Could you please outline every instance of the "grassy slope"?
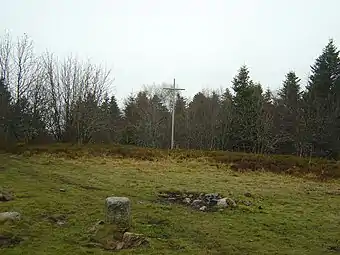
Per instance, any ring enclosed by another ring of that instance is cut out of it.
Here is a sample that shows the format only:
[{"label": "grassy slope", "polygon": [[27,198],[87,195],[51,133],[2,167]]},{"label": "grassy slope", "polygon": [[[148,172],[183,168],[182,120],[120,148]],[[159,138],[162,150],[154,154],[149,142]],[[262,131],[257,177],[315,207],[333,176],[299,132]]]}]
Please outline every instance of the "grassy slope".
[{"label": "grassy slope", "polygon": [[[0,161],[0,186],[13,191],[16,196],[16,200],[0,204],[0,211],[16,210],[22,213],[23,219],[18,225],[8,226],[0,226],[0,233],[8,231],[27,238],[24,242],[13,248],[0,249],[0,254],[113,254],[99,249],[90,249],[82,246],[88,235],[86,231],[99,219],[103,219],[104,199],[108,196],[128,196],[133,201],[133,230],[150,237],[152,247],[146,250],[123,251],[119,254],[326,254],[331,253],[326,247],[333,246],[340,246],[340,196],[325,194],[325,192],[339,189],[340,181],[317,182],[300,178],[261,172],[237,173],[222,166],[218,168],[207,163],[191,160],[176,163],[170,159],[152,162],[129,159],[116,159],[108,157],[91,157],[75,159],[65,159],[42,154],[29,157],[2,154]],[[154,202],[157,191],[163,189],[175,189],[208,192],[218,192],[232,197],[245,199],[243,194],[248,191],[255,195],[253,201],[256,206],[246,207],[220,213],[205,213],[193,211],[182,206],[166,205]],[[43,218],[52,214],[66,214],[68,219],[68,225],[61,227],[50,223]],[[58,190],[65,187],[65,193]],[[264,209],[259,209],[260,204]]]}]

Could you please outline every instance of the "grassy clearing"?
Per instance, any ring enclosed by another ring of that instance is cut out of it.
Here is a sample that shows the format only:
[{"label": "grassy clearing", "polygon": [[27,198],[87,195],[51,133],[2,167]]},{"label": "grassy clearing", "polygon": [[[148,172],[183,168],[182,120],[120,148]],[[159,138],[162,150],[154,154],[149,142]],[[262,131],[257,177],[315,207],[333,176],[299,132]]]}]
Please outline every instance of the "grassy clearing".
[{"label": "grassy clearing", "polygon": [[[13,247],[0,250],[0,254],[113,254],[96,248],[87,248],[83,246],[88,237],[87,230],[103,217],[104,201],[107,196],[128,196],[132,201],[133,231],[149,236],[151,248],[121,251],[120,254],[333,254],[335,250],[328,247],[340,247],[340,209],[339,180],[320,182],[314,180],[267,172],[234,172],[225,165],[184,157],[180,159],[167,158],[151,161],[129,158],[97,157],[90,155],[83,157],[65,158],[49,154],[41,153],[29,156],[4,154],[0,155],[0,184],[4,189],[13,191],[16,198],[12,201],[0,203],[0,211],[18,211],[24,216],[20,223],[12,225],[0,225],[0,234],[9,233],[24,239],[22,243]],[[157,192],[166,189],[195,191],[200,192],[218,192],[236,199],[247,199],[253,202],[253,207],[242,206],[234,210],[211,213],[198,212],[179,205],[168,205],[155,202]],[[45,219],[48,215],[66,215],[67,221],[66,226],[59,226]],[[251,192],[255,197],[250,199],[244,196],[244,192]],[[59,192],[61,187],[67,192]]]}]

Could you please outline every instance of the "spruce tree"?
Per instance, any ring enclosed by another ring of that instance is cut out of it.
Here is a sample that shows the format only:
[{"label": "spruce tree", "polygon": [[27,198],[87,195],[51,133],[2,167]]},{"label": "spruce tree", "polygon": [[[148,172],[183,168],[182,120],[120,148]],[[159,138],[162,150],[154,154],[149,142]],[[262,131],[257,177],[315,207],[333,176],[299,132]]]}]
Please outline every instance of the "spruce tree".
[{"label": "spruce tree", "polygon": [[296,76],[295,72],[291,71],[286,74],[285,79],[283,83],[283,87],[279,90],[278,96],[280,101],[284,106],[297,109],[297,105],[301,97],[300,79]]},{"label": "spruce tree", "polygon": [[279,134],[280,138],[279,149],[281,153],[292,153],[299,154],[302,145],[301,118],[301,97],[300,80],[295,73],[295,72],[291,71],[286,74],[285,79],[283,82],[283,85],[278,94],[278,110],[280,122]]},{"label": "spruce tree", "polygon": [[121,112],[119,107],[115,96],[111,96],[109,103],[109,113],[112,120],[118,124],[119,121],[120,123],[121,116]]},{"label": "spruce tree", "polygon": [[234,142],[234,147],[237,149],[242,149],[246,151],[252,151],[256,148],[257,132],[257,121],[259,114],[259,108],[261,108],[261,104],[262,90],[260,85],[255,83],[250,79],[249,72],[247,66],[242,66],[239,70],[238,74],[234,77],[232,87],[235,93],[233,100],[233,110],[234,114],[233,121],[233,135],[232,139]]},{"label": "spruce tree", "polygon": [[304,96],[305,104],[305,115],[307,129],[308,139],[311,149],[310,153],[314,152],[319,156],[323,156],[330,153],[339,147],[339,131],[337,127],[338,119],[335,113],[335,106],[334,93],[339,83],[339,53],[332,39],[329,42],[323,50],[321,55],[316,59],[315,63],[311,68],[312,73],[309,80],[306,92]]}]

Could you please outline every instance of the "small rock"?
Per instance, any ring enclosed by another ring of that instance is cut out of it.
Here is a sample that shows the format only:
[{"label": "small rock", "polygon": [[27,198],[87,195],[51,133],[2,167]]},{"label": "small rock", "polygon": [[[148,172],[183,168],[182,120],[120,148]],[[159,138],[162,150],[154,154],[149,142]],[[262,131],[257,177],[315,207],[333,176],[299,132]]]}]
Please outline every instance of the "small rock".
[{"label": "small rock", "polygon": [[17,212],[2,212],[4,213],[0,213],[0,223],[4,223],[8,221],[19,221],[21,218],[21,214]]},{"label": "small rock", "polygon": [[247,197],[252,197],[252,194],[250,192],[246,192],[244,195]]},{"label": "small rock", "polygon": [[186,197],[183,201],[183,203],[188,204],[192,203],[191,202],[191,199],[187,197],[187,199]]},{"label": "small rock", "polygon": [[233,199],[229,198],[221,198],[223,199],[219,199],[217,203],[217,206],[220,208],[226,208],[230,206],[231,207],[236,207],[237,205],[235,201]]},{"label": "small rock", "polygon": [[168,200],[168,201],[173,202],[177,201],[175,200],[177,199],[173,197],[169,197]]},{"label": "small rock", "polygon": [[207,207],[205,206],[203,206],[198,209],[201,211],[206,211],[207,209]]},{"label": "small rock", "polygon": [[105,222],[103,220],[99,220],[96,224],[99,225],[103,225]]},{"label": "small rock", "polygon": [[0,201],[6,202],[9,201],[13,200],[13,196],[10,194],[6,192],[0,192]]},{"label": "small rock", "polygon": [[64,221],[57,221],[56,224],[60,226],[62,226],[66,224],[66,222]]},{"label": "small rock", "polygon": [[226,202],[227,202],[229,206],[234,207],[238,206],[237,205],[236,203],[233,199],[229,198],[226,198]]},{"label": "small rock", "polygon": [[164,193],[160,193],[159,196],[163,198],[168,198],[169,196],[169,194]]},{"label": "small rock", "polygon": [[211,194],[206,194],[204,197],[209,200],[214,199],[219,199],[219,197],[220,197],[218,193],[209,193]]},{"label": "small rock", "polygon": [[122,240],[123,245],[119,243],[116,247],[121,249],[124,248],[124,249],[140,247],[141,246],[148,245],[149,243],[147,239],[142,234],[138,234],[129,232],[125,232]]},{"label": "small rock", "polygon": [[243,204],[247,206],[251,206],[253,204],[249,201],[243,201]]},{"label": "small rock", "polygon": [[221,208],[221,209],[218,210],[221,212],[223,212],[225,210]]},{"label": "small rock", "polygon": [[188,198],[189,196],[189,198],[193,198],[193,194],[189,194]]},{"label": "small rock", "polygon": [[217,207],[220,208],[227,208],[229,206],[227,202],[226,198],[221,198],[223,199],[219,199],[217,203]]},{"label": "small rock", "polygon": [[118,250],[120,250],[124,248],[124,244],[126,243],[122,242],[118,242],[115,249]]},{"label": "small rock", "polygon": [[106,250],[117,250],[117,248],[120,249],[124,248],[121,246],[119,246],[119,243],[120,243],[124,244],[122,242],[117,242],[119,241],[108,239],[110,240],[105,240],[107,241],[103,244],[103,248]]},{"label": "small rock", "polygon": [[205,201],[207,205],[211,207],[216,205],[220,197],[218,193],[212,193],[210,194],[206,194],[204,197],[204,201]]},{"label": "small rock", "polygon": [[56,215],[51,215],[47,217],[47,221],[48,220],[60,226],[65,225],[66,223],[66,217],[65,215],[55,214]]},{"label": "small rock", "polygon": [[196,200],[194,200],[191,204],[192,207],[197,209],[201,207],[203,203],[203,201],[198,199]]},{"label": "small rock", "polygon": [[23,242],[23,239],[18,237],[12,236],[5,236],[0,234],[0,248],[5,248],[13,246],[19,244],[22,240]]},{"label": "small rock", "polygon": [[66,190],[62,188],[58,190],[61,192],[66,192]]}]

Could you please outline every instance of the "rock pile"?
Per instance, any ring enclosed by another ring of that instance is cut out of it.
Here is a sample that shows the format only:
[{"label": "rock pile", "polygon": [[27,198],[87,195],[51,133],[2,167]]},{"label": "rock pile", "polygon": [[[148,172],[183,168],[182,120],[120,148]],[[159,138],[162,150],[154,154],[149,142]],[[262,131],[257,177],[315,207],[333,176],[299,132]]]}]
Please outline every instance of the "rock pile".
[{"label": "rock pile", "polygon": [[213,211],[222,210],[226,208],[233,208],[238,207],[236,203],[232,198],[224,197],[218,193],[199,193],[183,192],[185,193],[180,192],[176,192],[170,191],[172,192],[160,192],[158,195],[161,201],[166,201],[171,203],[175,203],[184,205],[200,211]]}]

